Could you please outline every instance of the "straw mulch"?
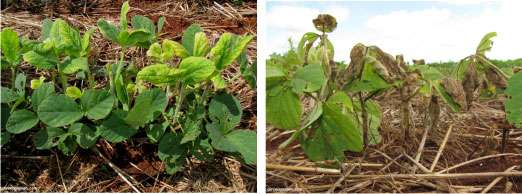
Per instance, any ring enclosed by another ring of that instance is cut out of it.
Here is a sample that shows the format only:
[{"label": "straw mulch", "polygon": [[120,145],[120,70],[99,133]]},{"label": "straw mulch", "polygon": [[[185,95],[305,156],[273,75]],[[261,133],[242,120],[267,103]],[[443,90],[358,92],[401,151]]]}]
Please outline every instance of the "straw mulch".
[{"label": "straw mulch", "polygon": [[[143,192],[256,192],[256,173],[255,166],[244,165],[233,158],[222,155],[217,155],[213,161],[203,162],[193,159],[189,160],[186,170],[173,176],[165,175],[161,161],[154,155],[157,149],[156,145],[147,144],[145,138],[137,138],[125,143],[111,145],[104,141],[99,141],[97,147],[107,160],[89,150],[79,150],[73,157],[66,157],[57,152],[35,150],[31,145],[31,133],[25,137],[15,136],[8,145],[2,146],[1,175],[1,184],[2,188],[13,187],[26,187],[21,191],[35,192],[134,192],[133,187]],[[237,4],[227,1],[206,1],[184,0],[177,1],[142,0],[130,2],[131,9],[128,18],[138,14],[147,16],[156,21],[161,16],[166,16],[166,22],[160,38],[180,41],[184,29],[193,23],[197,23],[203,27],[211,42],[216,42],[220,34],[226,32],[256,35],[256,1],[241,1]],[[1,19],[2,28],[11,27],[20,34],[35,39],[39,37],[42,20],[46,18],[61,18],[83,31],[96,27],[97,19],[102,18],[117,23],[122,1],[99,0],[95,1],[78,0],[44,1],[48,3],[38,3],[23,0],[6,7],[2,4]],[[104,87],[106,81],[102,71],[105,65],[118,58],[119,47],[104,39],[98,31],[92,39],[91,70],[95,75],[99,87]],[[229,84],[227,90],[239,98],[244,111],[241,128],[256,130],[256,89],[252,88],[240,77]],[[130,49],[125,54],[126,60],[130,60],[139,68],[149,64],[143,49]],[[224,73],[225,79],[230,80],[240,74],[238,64],[232,64]],[[21,67],[30,79],[40,76],[43,72],[37,71],[26,64],[21,64]],[[252,62],[256,60],[256,38],[248,47],[249,58]],[[10,72],[2,72],[2,83],[10,83]],[[120,174],[130,175],[129,183],[121,178]],[[109,162],[122,170],[122,172],[116,172]]]}]

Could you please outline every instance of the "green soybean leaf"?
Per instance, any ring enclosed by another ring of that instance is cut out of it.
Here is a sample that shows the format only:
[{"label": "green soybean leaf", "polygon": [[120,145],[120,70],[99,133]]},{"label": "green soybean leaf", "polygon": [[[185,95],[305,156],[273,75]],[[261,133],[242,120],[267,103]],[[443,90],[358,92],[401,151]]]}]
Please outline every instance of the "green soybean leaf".
[{"label": "green soybean leaf", "polygon": [[45,79],[44,75],[43,77],[42,75],[39,79],[35,79],[31,80],[30,85],[31,89],[37,89],[44,83]]},{"label": "green soybean leaf", "polygon": [[48,38],[50,38],[50,33],[53,23],[53,21],[49,19],[44,19],[42,23],[42,28],[40,40],[44,40]]},{"label": "green soybean leaf", "polygon": [[27,78],[24,73],[20,73],[16,75],[15,82],[14,81],[15,88],[17,93],[20,98],[24,98],[25,97],[25,93],[26,81]]},{"label": "green soybean leaf", "polygon": [[252,131],[248,130],[235,130],[227,134],[224,134],[223,131],[213,125],[207,124],[207,130],[212,141],[212,145],[215,149],[227,152],[239,152],[244,158],[246,163],[251,164],[256,164],[256,133]]},{"label": "green soybean leaf", "polygon": [[460,106],[446,90],[441,83],[437,82],[436,81],[433,86],[438,94],[440,96],[441,96],[444,102],[449,105],[450,108],[455,112],[459,112],[460,110]]},{"label": "green soybean leaf", "polygon": [[301,104],[299,98],[295,93],[290,90],[286,89],[282,89],[274,95],[268,95],[266,104],[267,108],[267,122],[275,127],[283,129],[294,129],[300,127],[300,120],[302,112]]},{"label": "green soybean leaf", "polygon": [[82,123],[74,123],[69,127],[68,132],[74,135],[76,141],[79,146],[85,149],[89,148],[95,144],[97,140],[97,135],[93,129]]},{"label": "green soybean leaf", "polygon": [[370,100],[366,102],[366,108],[369,118],[369,130],[368,137],[370,146],[371,145],[375,145],[381,142],[381,136],[378,130],[381,124],[381,120],[382,114],[380,106],[375,102]]},{"label": "green soybean leaf", "polygon": [[128,38],[124,42],[126,46],[131,46],[136,44],[140,42],[145,42],[149,41],[152,37],[153,34],[150,33],[144,30],[140,29],[141,30],[134,30],[129,33]]},{"label": "green soybean leaf", "polygon": [[[354,115],[345,113],[349,110],[345,109],[350,106],[351,103],[344,93],[335,93],[323,106],[323,113],[320,119],[320,124],[319,128],[315,129],[312,134],[308,137],[301,135],[300,141],[306,155],[313,161],[330,160],[336,159],[341,161],[344,160],[344,151],[350,150],[356,152],[362,151],[363,147],[362,136],[362,130],[354,119]],[[338,95],[337,98],[333,96]]]},{"label": "green soybean leaf", "polygon": [[256,162],[256,134],[254,131],[248,130],[235,130],[230,133],[226,135],[226,139],[229,144],[235,147],[236,150],[242,155],[244,159],[247,164],[255,164]]},{"label": "green soybean leaf", "polygon": [[97,23],[99,29],[103,36],[113,42],[119,43],[119,38],[120,30],[115,26],[109,23],[103,19],[99,19]]},{"label": "green soybean leaf", "polygon": [[35,66],[36,68],[48,70],[53,68],[58,63],[58,59],[52,56],[44,56],[37,53],[33,51],[30,51],[26,53],[23,55],[24,62],[25,61]]},{"label": "green soybean leaf", "polygon": [[17,93],[9,88],[3,87],[1,87],[0,99],[1,103],[9,103],[17,100],[19,96],[18,97]]},{"label": "green soybean leaf", "polygon": [[52,82],[46,82],[48,83],[44,83],[34,91],[31,97],[31,103],[34,111],[38,111],[38,108],[42,101],[55,93],[55,88]]},{"label": "green soybean leaf", "polygon": [[185,58],[189,56],[189,54],[186,48],[181,44],[175,41],[169,40],[164,40],[162,43],[162,47],[163,55],[165,56],[162,56],[164,60],[169,60],[174,56],[170,56],[173,54],[181,58]]},{"label": "green soybean leaf", "polygon": [[152,34],[156,34],[156,30],[153,21],[148,18],[140,15],[136,15],[132,17],[132,21],[131,22],[133,29],[142,29]]},{"label": "green soybean leaf", "polygon": [[4,28],[0,33],[0,46],[2,52],[7,60],[10,64],[15,64],[19,63],[19,56],[20,44],[18,35],[15,31],[10,28]]},{"label": "green soybean leaf", "polygon": [[147,51],[147,56],[152,57],[158,61],[163,62],[163,60],[161,56],[163,51],[162,50],[161,45],[159,43],[155,43],[151,45]]},{"label": "green soybean leaf", "polygon": [[522,128],[522,73],[515,73],[508,81],[508,86],[505,91],[505,92],[508,97],[505,102],[504,106],[506,114],[507,121],[512,124],[518,128]]},{"label": "green soybean leaf", "polygon": [[58,145],[60,136],[66,133],[62,130],[62,129],[54,127],[49,127],[47,128],[43,128],[38,131],[33,137],[33,141],[36,148],[40,150],[45,149],[49,149],[57,145]]},{"label": "green soybean leaf", "polygon": [[256,79],[257,73],[257,62],[255,61],[251,64],[249,64],[248,58],[246,50],[245,49],[237,59],[237,61],[240,65],[240,70],[243,78],[247,81],[251,88],[256,88],[256,83],[257,77]]},{"label": "green soybean leaf", "polygon": [[7,131],[14,134],[19,134],[24,132],[30,129],[35,126],[38,122],[39,120],[35,113],[32,112],[27,110],[17,110],[12,113],[7,122],[6,127]]},{"label": "green soybean leaf", "polygon": [[122,4],[122,5],[120,13],[120,28],[122,31],[126,31],[128,27],[127,20],[127,14],[130,8],[128,1],[127,1]]},{"label": "green soybean leaf", "polygon": [[[310,64],[302,68],[298,69],[294,76],[292,80],[292,84],[297,90],[293,89],[298,93],[305,92],[313,92],[319,90],[322,86],[326,80],[324,74],[323,69],[321,65],[315,64]],[[299,85],[303,85],[300,88]]]},{"label": "green soybean leaf", "polygon": [[177,69],[171,68],[167,65],[165,64],[155,64],[146,67],[139,71],[137,75],[137,79],[146,81],[151,82],[151,83],[156,85],[167,84],[172,84],[181,79],[181,73],[182,72]]},{"label": "green soybean leaf", "polygon": [[59,127],[71,124],[83,117],[83,113],[78,105],[74,100],[64,95],[53,95],[44,99],[40,104],[37,111],[39,117],[41,121],[48,125],[52,127]]},{"label": "green soybean leaf", "polygon": [[114,104],[115,100],[114,96],[107,90],[101,90],[89,89],[84,92],[80,99],[81,106],[83,111],[88,118],[92,120],[97,120],[102,119],[109,115],[111,111]]},{"label": "green soybean leaf", "polygon": [[482,39],[479,44],[476,50],[476,53],[479,54],[484,55],[485,53],[486,52],[491,50],[493,43],[493,42],[491,39],[496,36],[497,36],[497,33],[495,32],[491,32],[487,34],[482,38]]},{"label": "green soybean leaf", "polygon": [[69,75],[72,74],[76,73],[77,71],[82,70],[88,72],[89,72],[89,69],[88,58],[82,57],[77,57],[79,58],[75,58],[69,61],[69,63],[66,63],[63,65],[62,72]]},{"label": "green soybean leaf", "polygon": [[216,74],[210,78],[212,83],[216,89],[222,89],[226,87],[226,82],[222,77],[220,73]]},{"label": "green soybean leaf", "polygon": [[166,17],[162,16],[158,19],[157,26],[157,32],[158,34],[161,33],[162,30],[164,25],[165,19],[165,18]]},{"label": "green soybean leaf", "polygon": [[81,52],[80,56],[82,57],[86,57],[89,54],[90,50],[90,38],[93,33],[94,33],[95,29],[89,29],[89,30],[85,32],[82,38],[81,43]]},{"label": "green soybean leaf", "polygon": [[121,142],[129,138],[136,133],[137,133],[137,129],[129,125],[125,121],[126,113],[120,110],[112,112],[109,116],[108,119],[104,120],[101,125],[97,129],[97,134],[98,134],[110,142],[115,143]]},{"label": "green soybean leaf", "polygon": [[168,132],[162,137],[158,146],[158,155],[161,160],[165,162],[167,173],[173,174],[182,170],[183,169],[184,159],[187,153],[187,146],[180,143],[182,136],[172,132]]},{"label": "green soybean leaf", "polygon": [[82,92],[79,88],[74,86],[69,86],[71,87],[67,87],[66,90],[65,94],[69,97],[75,99],[77,99],[81,97],[82,96]]},{"label": "green soybean leaf", "polygon": [[196,24],[191,24],[184,32],[182,38],[182,43],[183,47],[187,50],[188,53],[194,53],[195,37],[196,33],[201,32],[203,32],[203,30],[200,26]]},{"label": "green soybean leaf", "polygon": [[10,139],[11,135],[10,133],[5,131],[1,131],[0,134],[0,146],[2,146],[8,143]]},{"label": "green soybean leaf", "polygon": [[152,124],[150,124],[148,128],[146,128],[147,137],[154,143],[159,142],[166,130],[169,125],[169,122],[166,121],[160,124],[158,123]]},{"label": "green soybean leaf", "polygon": [[211,120],[215,122],[218,122],[224,125],[225,131],[222,131],[225,133],[239,124],[241,120],[242,112],[241,106],[239,102],[235,97],[231,95],[226,93],[222,93],[212,98],[212,99],[209,105],[208,113]]},{"label": "green soybean leaf", "polygon": [[165,110],[168,102],[165,92],[158,88],[155,88],[150,90],[146,90],[139,95],[136,99],[133,108],[129,112],[125,120],[128,124],[136,128],[143,126],[154,119]]},{"label": "green soybean leaf", "polygon": [[215,64],[217,69],[220,70],[224,69],[234,61],[241,53],[245,49],[248,44],[254,37],[250,35],[238,37],[229,33],[223,33],[220,38],[214,47],[210,50],[211,58]]},{"label": "green soybean leaf", "polygon": [[5,129],[6,125],[11,113],[11,108],[6,104],[0,104],[0,112],[1,110],[0,118],[1,124],[0,122],[0,127],[1,129]]},{"label": "green soybean leaf", "polygon": [[194,44],[193,53],[192,55],[198,57],[204,57],[209,51],[209,42],[204,32],[197,32],[195,35],[195,40]]},{"label": "green soybean leaf", "polygon": [[78,145],[74,140],[73,137],[67,134],[66,135],[62,135],[57,146],[58,148],[64,155],[69,156],[76,152]]},{"label": "green soybean leaf", "polygon": [[183,59],[179,65],[179,69],[181,72],[181,77],[184,83],[187,84],[191,85],[196,84],[209,79],[209,78],[213,73],[215,69],[213,62],[205,58],[201,57],[189,57],[184,59]]}]

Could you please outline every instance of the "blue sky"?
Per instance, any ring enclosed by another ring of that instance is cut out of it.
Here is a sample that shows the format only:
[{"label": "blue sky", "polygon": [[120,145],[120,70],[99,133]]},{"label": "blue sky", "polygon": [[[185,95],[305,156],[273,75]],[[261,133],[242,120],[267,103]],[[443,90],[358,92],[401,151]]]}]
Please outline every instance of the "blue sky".
[{"label": "blue sky", "polygon": [[516,25],[516,18],[522,18],[522,1],[495,1],[461,0],[459,1],[309,1],[304,2],[288,1],[268,1],[266,7],[267,27],[266,48],[271,52],[282,53],[288,49],[288,38],[292,38],[294,42],[298,41],[303,33],[314,30],[311,20],[321,13],[328,13],[334,15],[338,21],[338,28],[329,35],[336,48],[335,59],[349,61],[348,54],[352,46],[359,42],[368,45],[377,45],[390,54],[404,54],[407,59],[418,59],[422,58],[428,61],[437,61],[458,60],[474,52],[476,46],[484,34],[491,31],[499,32],[492,51],[487,55],[491,58],[522,58],[522,25]]}]

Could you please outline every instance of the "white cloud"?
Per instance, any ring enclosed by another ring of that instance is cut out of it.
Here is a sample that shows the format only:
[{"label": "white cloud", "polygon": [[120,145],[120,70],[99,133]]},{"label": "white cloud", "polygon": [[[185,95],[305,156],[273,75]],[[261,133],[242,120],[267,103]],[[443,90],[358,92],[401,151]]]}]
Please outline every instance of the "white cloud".
[{"label": "white cloud", "polygon": [[[376,45],[391,54],[403,54],[409,60],[413,58],[422,58],[428,61],[437,61],[458,60],[474,52],[482,36],[491,31],[495,31],[499,34],[494,40],[493,50],[487,54],[488,57],[502,59],[522,57],[522,28],[520,24],[522,1],[494,1],[485,3],[481,12],[472,13],[464,6],[451,9],[444,6],[435,6],[425,9],[413,10],[395,10],[368,18],[358,29],[340,30],[333,33],[330,37],[333,41],[336,48],[336,60],[349,60],[349,53],[352,46],[359,42],[369,45]],[[287,37],[299,38],[304,32],[312,30],[311,19],[318,14],[319,10],[303,7],[289,7],[279,11],[281,15],[274,15],[268,21],[282,24],[287,22],[286,29],[280,28],[274,31],[281,32],[273,35],[275,37],[284,37],[283,41],[268,37],[271,43],[267,46],[277,52],[282,52],[288,48]],[[341,10],[348,10],[346,6],[336,6],[329,9],[345,13]],[[348,21],[348,16],[338,18],[339,26]],[[276,13],[277,9],[273,9],[271,13],[268,13],[269,18]]]},{"label": "white cloud", "polygon": [[305,32],[316,31],[312,24],[312,20],[319,14],[326,13],[333,15],[339,23],[345,22],[349,17],[349,10],[345,8],[330,5],[321,9],[298,6],[279,5],[277,6],[273,6],[271,10],[267,12],[266,17],[267,23],[267,27],[269,34],[267,34],[267,44],[266,48],[270,48],[269,55],[273,52],[283,52],[287,50],[289,45],[287,40],[291,37],[294,42],[299,40],[299,39]]}]

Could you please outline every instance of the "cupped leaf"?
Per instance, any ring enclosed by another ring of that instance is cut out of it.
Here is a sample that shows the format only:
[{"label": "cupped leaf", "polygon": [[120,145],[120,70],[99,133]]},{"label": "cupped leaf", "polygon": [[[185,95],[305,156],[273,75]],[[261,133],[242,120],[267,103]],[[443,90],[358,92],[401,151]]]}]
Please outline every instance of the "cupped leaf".
[{"label": "cupped leaf", "polygon": [[203,29],[197,24],[191,24],[184,32],[182,38],[182,43],[183,47],[187,50],[188,53],[194,53],[195,37],[197,32],[203,32]]},{"label": "cupped leaf", "polygon": [[14,112],[13,112],[9,118],[6,125],[6,129],[11,133],[15,134],[19,134],[24,132],[30,129],[35,126],[38,122],[39,120],[36,114],[31,111],[27,110],[18,110]]},{"label": "cupped leaf", "polygon": [[266,112],[267,118],[267,122],[275,127],[283,129],[294,129],[300,127],[300,120],[302,112],[301,104],[299,98],[295,93],[290,90],[286,89],[282,89],[278,92],[275,92],[275,95],[268,95],[266,104],[267,108]]},{"label": "cupped leaf", "polygon": [[58,145],[60,136],[64,134],[66,132],[59,128],[53,127],[49,127],[47,128],[43,128],[38,131],[33,137],[33,141],[36,148],[41,150],[44,149],[49,149],[57,145]]},{"label": "cupped leaf", "polygon": [[93,33],[94,33],[95,29],[89,29],[89,30],[85,32],[82,38],[81,43],[81,52],[80,56],[83,57],[87,56],[89,54],[90,50],[90,38]]},{"label": "cupped leaf", "polygon": [[42,76],[38,79],[32,79],[30,83],[30,88],[32,89],[36,89],[40,87],[44,82],[45,81],[45,77]]},{"label": "cupped leaf", "polygon": [[85,149],[89,148],[95,144],[97,140],[97,135],[93,129],[82,123],[74,123],[69,127],[68,132],[69,133],[73,134],[75,137],[75,139],[79,146]]},{"label": "cupped leaf", "polygon": [[3,103],[9,103],[17,100],[19,97],[16,92],[12,90],[9,88],[5,87],[1,87],[0,96],[0,102]]},{"label": "cupped leaf", "polygon": [[38,111],[38,108],[42,101],[44,100],[55,93],[55,88],[52,82],[46,82],[48,83],[44,83],[34,91],[31,97],[31,103],[34,111]]},{"label": "cupped leaf", "polygon": [[161,57],[165,60],[169,60],[173,58],[173,55],[175,55],[181,58],[185,58],[189,56],[189,54],[188,52],[183,45],[175,41],[169,40],[164,40],[162,43],[163,56]]},{"label": "cupped leaf", "polygon": [[250,35],[240,37],[229,33],[223,33],[220,38],[214,47],[210,51],[211,58],[214,62],[218,70],[224,69],[234,61],[241,53],[245,49],[248,44],[254,37]]},{"label": "cupped leaf", "polygon": [[102,119],[109,115],[112,110],[115,100],[114,96],[110,92],[106,90],[101,90],[89,89],[84,92],[80,99],[80,103],[83,111],[87,117],[92,120],[97,120]]},{"label": "cupped leaf", "polygon": [[4,28],[0,33],[0,46],[1,50],[4,55],[4,56],[10,64],[15,64],[19,63],[20,59],[19,55],[20,45],[18,34],[12,29],[10,28]]},{"label": "cupped leaf", "polygon": [[182,60],[182,61],[179,65],[179,69],[181,72],[180,76],[185,84],[193,85],[209,79],[209,78],[213,73],[215,69],[213,62],[205,58],[201,57],[189,57]]},{"label": "cupped leaf", "polygon": [[69,97],[75,99],[77,99],[81,97],[82,96],[82,92],[79,88],[74,86],[69,86],[71,87],[67,87],[66,90],[65,94]]},{"label": "cupped leaf", "polygon": [[88,58],[83,57],[79,57],[71,60],[67,63],[63,64],[63,68],[61,71],[66,74],[73,74],[81,70],[88,72],[89,72],[89,69]]},{"label": "cupped leaf", "polygon": [[484,53],[491,50],[493,43],[493,42],[491,39],[496,36],[497,36],[497,33],[495,32],[490,32],[484,36],[481,40],[476,50],[476,53],[482,55],[486,54]]},{"label": "cupped leaf", "polygon": [[146,67],[139,71],[137,75],[137,79],[146,81],[151,82],[151,83],[156,85],[167,84],[174,84],[176,81],[181,80],[181,74],[182,72],[177,69],[171,68],[168,65],[164,64],[155,64]]},{"label": "cupped leaf", "polygon": [[26,53],[23,56],[24,61],[25,61],[33,65],[37,68],[49,70],[56,66],[57,62],[58,64],[58,60],[56,57],[52,56],[46,56],[39,54],[34,51],[30,51]]},{"label": "cupped leaf", "polygon": [[48,125],[52,127],[59,127],[71,124],[83,117],[83,113],[78,105],[74,100],[64,95],[53,95],[44,99],[40,104],[37,111],[39,117],[41,121]]},{"label": "cupped leaf", "polygon": [[122,45],[130,46],[134,45],[140,42],[146,42],[150,40],[152,37],[154,35],[149,32],[142,29],[138,30],[134,30],[130,32],[126,41],[125,41],[121,43],[125,43]]},{"label": "cupped leaf", "polygon": [[127,21],[127,14],[130,8],[129,3],[128,1],[125,1],[122,5],[120,13],[120,29],[123,31],[127,30],[128,26]]},{"label": "cupped leaf", "polygon": [[204,32],[197,32],[195,35],[195,39],[193,51],[192,55],[198,57],[204,57],[209,51],[209,42]]},{"label": "cupped leaf", "polygon": [[156,34],[156,30],[153,21],[148,18],[144,16],[138,15],[136,15],[132,17],[132,21],[131,22],[133,29],[142,29],[152,34]]},{"label": "cupped leaf", "polygon": [[121,142],[129,138],[136,133],[137,133],[137,129],[129,125],[125,122],[126,112],[119,110],[111,113],[108,119],[104,120],[101,125],[97,129],[96,133],[110,142],[115,143]]},{"label": "cupped leaf", "polygon": [[112,41],[117,43],[119,42],[119,38],[120,30],[115,26],[109,23],[103,19],[99,19],[97,23],[99,29],[103,36],[108,39]]}]

